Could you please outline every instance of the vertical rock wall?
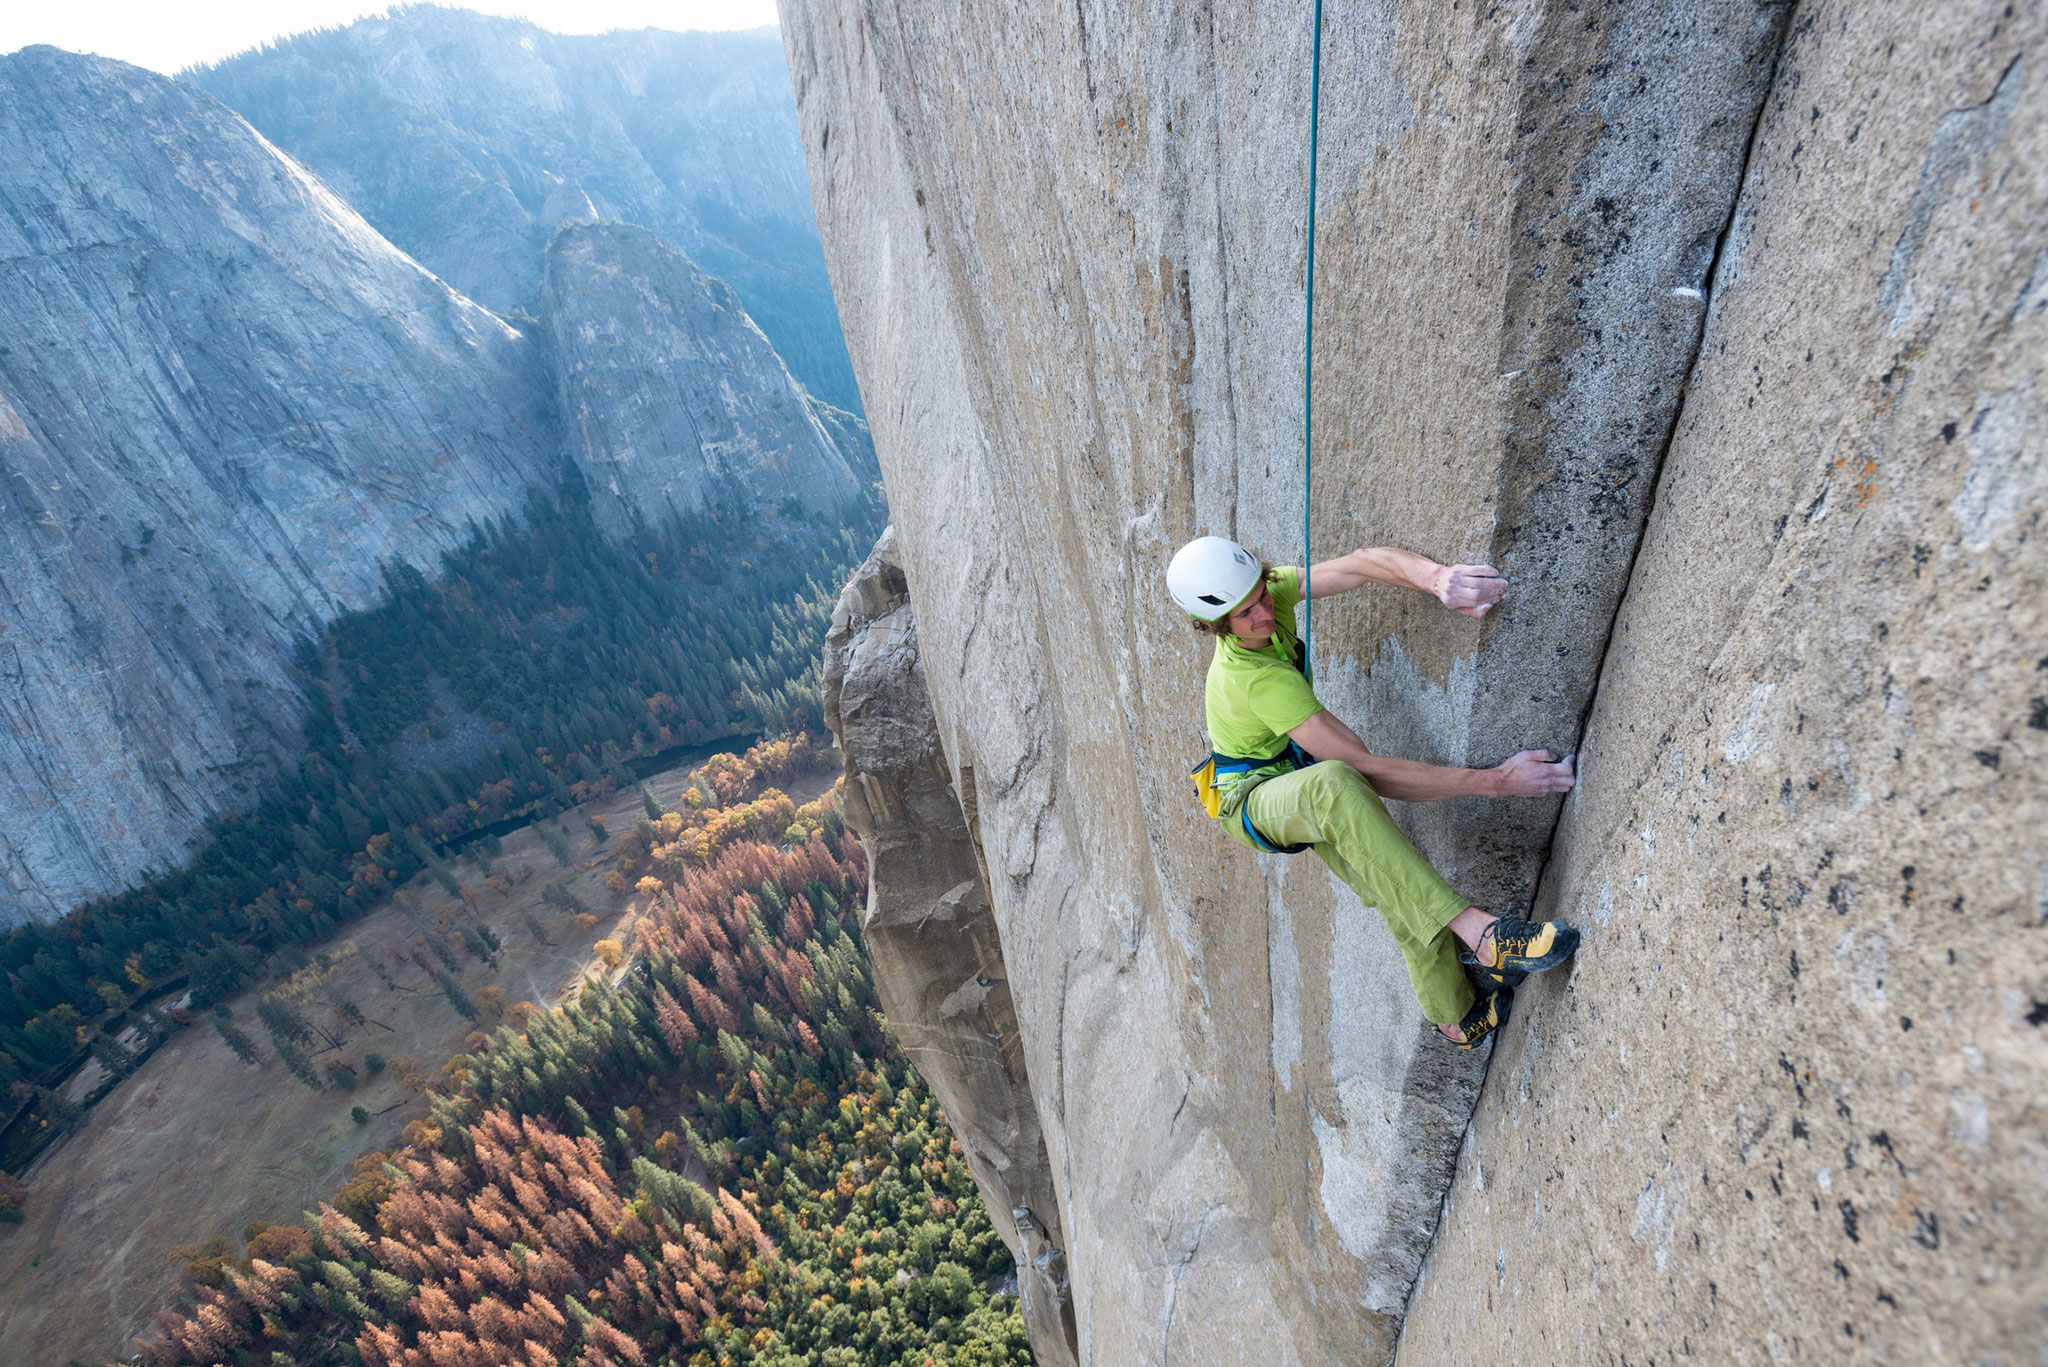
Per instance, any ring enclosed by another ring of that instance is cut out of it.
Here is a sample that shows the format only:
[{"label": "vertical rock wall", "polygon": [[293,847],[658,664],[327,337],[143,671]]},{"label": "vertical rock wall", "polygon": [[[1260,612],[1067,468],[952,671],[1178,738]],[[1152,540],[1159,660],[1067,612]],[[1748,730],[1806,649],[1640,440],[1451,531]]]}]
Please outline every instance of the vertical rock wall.
[{"label": "vertical rock wall", "polygon": [[2048,1085],[2047,937],[2048,558],[2048,25],[2039,6],[1847,4],[1800,6],[1714,280],[1712,315],[1599,689],[1584,749],[1584,784],[1566,808],[1542,898],[1589,933],[1570,982],[1534,988],[1495,1058],[1438,1240],[1404,1333],[1403,1362],[2036,1363],[2048,1319],[2048,1153],[2038,1108]]},{"label": "vertical rock wall", "polygon": [[939,746],[919,655],[915,617],[892,530],[850,582],[836,607],[824,660],[825,720],[841,741],[846,771],[845,818],[863,841],[870,868],[870,897],[862,927],[878,990],[897,1037],[942,1102],[987,1202],[992,1221],[1017,1256],[1020,1295],[1040,1367],[1073,1364],[1075,1343],[1058,1201],[1028,1077],[1002,949],[971,815],[963,808]]},{"label": "vertical rock wall", "polygon": [[[1427,1038],[1385,928],[1310,859],[1253,859],[1201,818],[1182,777],[1199,753],[1202,646],[1162,599],[1161,566],[1196,531],[1234,534],[1281,560],[1298,556],[1308,31],[1256,6],[899,7],[848,0],[790,0],[783,25],[834,287],[892,501],[931,707],[930,740],[973,823],[1018,1036],[1017,1063],[1042,1130],[1082,1361],[1352,1363],[1389,1357],[1479,1083],[1478,1062]],[[1333,7],[1325,35],[1315,551],[1401,543],[1446,560],[1493,559],[1514,583],[1507,609],[1478,624],[1386,590],[1358,595],[1316,617],[1322,696],[1379,749],[1444,763],[1492,764],[1523,745],[1575,745],[1703,322],[1711,272],[1785,23],[1785,5],[1721,0],[1707,4]],[[1421,846],[1478,902],[1507,906],[1533,897],[1558,806],[1476,801],[1402,813]],[[878,916],[896,894],[877,866]]]}]

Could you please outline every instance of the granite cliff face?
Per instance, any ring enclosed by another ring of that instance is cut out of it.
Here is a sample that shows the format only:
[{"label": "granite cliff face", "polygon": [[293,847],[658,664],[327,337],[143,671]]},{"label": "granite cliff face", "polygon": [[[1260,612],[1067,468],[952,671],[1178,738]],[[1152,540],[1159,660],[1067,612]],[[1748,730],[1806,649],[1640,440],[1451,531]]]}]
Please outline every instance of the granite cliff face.
[{"label": "granite cliff face", "polygon": [[890,529],[837,603],[825,651],[826,722],[842,740],[848,781],[844,802],[847,821],[864,841],[872,884],[888,890],[870,901],[862,935],[875,964],[877,992],[903,1046],[950,1116],[995,1226],[1016,1254],[1022,1309],[1040,1367],[1067,1367],[1076,1361],[1076,1334],[1067,1282],[1057,1188],[1039,1123],[972,812],[962,806],[937,739],[900,557]]},{"label": "granite cliff face", "polygon": [[[1042,1179],[1071,1304],[1072,1339],[1034,1319],[1040,1351],[1085,1362],[2032,1360],[2044,1307],[2040,1129],[2025,1117],[2044,1079],[2042,694],[2048,240],[2038,16],[1995,6],[1703,4],[1350,7],[1326,18],[1318,275],[1315,553],[1384,542],[1504,568],[1506,607],[1480,624],[1384,590],[1316,612],[1320,693],[1376,750],[1481,765],[1528,744],[1582,752],[1582,786],[1566,804],[1463,802],[1400,812],[1416,842],[1478,903],[1567,914],[1587,932],[1577,968],[1526,991],[1488,1069],[1424,1036],[1390,940],[1313,859],[1254,858],[1210,829],[1182,785],[1199,752],[1201,647],[1164,601],[1160,567],[1196,531],[1236,535],[1277,558],[1298,556],[1308,31],[1249,8],[1080,6],[1018,42],[1001,7],[791,0],[784,31],[828,258],[892,502],[904,601],[856,581],[831,665],[847,683],[894,671],[837,716],[876,864],[870,924],[920,930],[872,937],[898,1030],[947,1057],[930,1065],[960,1130],[1042,1135],[976,1168],[993,1204]],[[983,979],[1006,991],[981,1050],[942,1051]]]},{"label": "granite cliff face", "polygon": [[0,693],[1,921],[50,916],[180,857],[206,815],[251,796],[275,749],[294,735],[303,703],[290,667],[295,636],[374,596],[384,559],[431,566],[479,520],[518,514],[530,487],[554,477],[559,454],[541,351],[497,317],[460,297],[384,241],[345,204],[207,95],[132,67],[34,47],[0,60],[0,449],[5,507],[0,642],[8,660]]},{"label": "granite cliff face", "polygon": [[823,407],[804,394],[726,284],[698,271],[682,253],[645,230],[621,224],[565,228],[550,247],[542,304],[563,419],[601,526],[618,531],[641,519],[654,522],[722,504],[830,515],[843,509],[857,493],[857,478],[819,415]]},{"label": "granite cliff face", "polygon": [[415,4],[333,30],[296,36],[187,74],[329,183],[389,239],[464,294],[496,310],[538,312],[547,244],[563,222],[618,219],[642,225],[681,248],[703,269],[729,282],[801,382],[824,400],[854,411],[859,407],[822,259],[780,46],[774,33],[615,32],[598,36],[562,36],[521,21]]},{"label": "granite cliff face", "polygon": [[1712,313],[1582,742],[1586,781],[1560,820],[1541,904],[1584,925],[1591,943],[1568,984],[1542,986],[1497,1053],[1403,1343],[1405,1361],[1448,1364],[1498,1362],[1513,1343],[1526,1359],[2010,1363],[2039,1358],[2048,1317],[2048,1142],[2036,1112],[2047,1081],[2048,784],[2048,182],[2048,16],[2006,6],[1801,5],[1759,130],[1715,281]]}]

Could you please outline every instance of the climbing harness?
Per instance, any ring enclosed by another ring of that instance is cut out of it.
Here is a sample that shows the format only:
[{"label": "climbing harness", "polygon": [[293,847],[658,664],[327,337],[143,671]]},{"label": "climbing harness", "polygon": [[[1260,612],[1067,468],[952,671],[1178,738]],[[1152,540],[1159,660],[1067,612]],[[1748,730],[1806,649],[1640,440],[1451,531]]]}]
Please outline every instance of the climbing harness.
[{"label": "climbing harness", "polygon": [[1318,148],[1320,53],[1322,24],[1322,0],[1314,0],[1311,87],[1304,361],[1304,492],[1303,537],[1304,548],[1302,598],[1303,629],[1302,640],[1304,660],[1311,658],[1313,633],[1310,583],[1313,561],[1311,550],[1310,511],[1312,496],[1312,401],[1317,152]]},{"label": "climbing harness", "polygon": [[[1317,762],[1291,740],[1279,754],[1265,758],[1245,758],[1213,753],[1191,771],[1202,805],[1211,817],[1221,819],[1222,802],[1238,785],[1229,781],[1236,779],[1251,786]],[[1250,820],[1248,798],[1239,807],[1239,823],[1256,847],[1267,852],[1294,854],[1311,848],[1310,844],[1276,845],[1267,840]],[[1269,769],[1255,778],[1244,778],[1256,771]]]}]

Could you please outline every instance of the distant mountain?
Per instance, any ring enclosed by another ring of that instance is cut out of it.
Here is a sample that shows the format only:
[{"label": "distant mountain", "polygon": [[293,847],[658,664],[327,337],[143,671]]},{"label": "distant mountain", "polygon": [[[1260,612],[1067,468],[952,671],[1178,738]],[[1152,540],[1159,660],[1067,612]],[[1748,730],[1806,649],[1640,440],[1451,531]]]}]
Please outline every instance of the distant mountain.
[{"label": "distant mountain", "polygon": [[[477,524],[520,517],[532,489],[556,486],[568,457],[583,468],[615,528],[697,507],[775,508],[789,494],[808,512],[830,512],[856,493],[846,459],[872,466],[862,424],[803,395],[728,291],[638,229],[582,229],[568,235],[544,320],[520,330],[451,289],[394,247],[323,184],[197,87],[117,63],[38,46],[0,61],[0,640],[0,923],[47,918],[185,856],[208,815],[248,805],[297,739],[304,703],[294,652],[338,613],[377,598],[382,563],[399,559],[432,572]],[[571,433],[557,408],[558,376],[576,422]]]},{"label": "distant mountain", "polygon": [[858,491],[854,472],[819,415],[725,283],[698,271],[681,252],[644,229],[625,225],[584,225],[563,229],[549,252],[542,307],[556,368],[559,402],[601,526],[620,531],[634,520],[688,515],[736,498],[771,509],[788,501],[798,512],[831,513],[846,505]]},{"label": "distant mountain", "polygon": [[557,226],[586,218],[641,224],[683,250],[699,267],[729,283],[800,382],[830,403],[857,411],[859,404],[817,233],[784,53],[775,33],[616,32],[600,36],[560,36],[518,21],[420,5],[335,30],[304,34],[186,74],[327,181],[388,238],[468,296],[501,312],[537,311],[547,243]]},{"label": "distant mountain", "polygon": [[0,921],[50,915],[178,856],[202,817],[238,795],[242,765],[290,736],[303,705],[290,665],[294,634],[374,597],[385,558],[430,566],[477,521],[517,513],[529,488],[557,469],[559,444],[541,349],[494,315],[459,296],[392,247],[332,193],[203,92],[121,64],[37,46],[0,59],[0,577],[0,888]]}]

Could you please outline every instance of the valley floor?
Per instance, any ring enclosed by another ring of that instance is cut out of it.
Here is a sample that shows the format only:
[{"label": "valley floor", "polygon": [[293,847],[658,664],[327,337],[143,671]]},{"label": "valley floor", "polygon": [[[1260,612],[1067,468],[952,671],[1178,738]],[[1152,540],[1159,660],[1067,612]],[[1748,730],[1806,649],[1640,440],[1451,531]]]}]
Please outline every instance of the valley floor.
[{"label": "valley floor", "polygon": [[[0,1362],[29,1367],[128,1357],[154,1310],[178,1303],[185,1273],[178,1249],[217,1236],[236,1237],[250,1221],[294,1222],[345,1184],[362,1154],[397,1146],[403,1126],[426,1113],[427,1102],[401,1075],[432,1079],[483,1022],[466,1021],[422,969],[389,953],[418,941],[422,923],[466,918],[456,900],[425,874],[316,953],[334,966],[306,1007],[337,994],[359,1005],[368,1023],[333,1052],[313,1056],[319,1070],[337,1056],[355,1061],[356,1089],[314,1092],[293,1079],[270,1048],[254,1009],[270,982],[229,999],[233,1023],[258,1042],[260,1065],[243,1065],[205,1018],[178,1033],[92,1110],[81,1128],[29,1167],[25,1223],[0,1226]],[[482,897],[476,911],[503,945],[495,966],[464,955],[454,976],[463,992],[486,1007],[496,985],[509,1003],[555,1004],[588,974],[608,973],[593,947],[602,939],[630,942],[641,898],[617,899],[603,887],[623,836],[643,815],[638,791],[627,790],[554,819],[577,861],[563,868],[535,825],[507,835],[491,870],[510,887],[494,892],[468,857],[451,870]],[[646,784],[666,806],[678,806],[696,761],[653,776]],[[563,884],[599,918],[586,928],[541,899],[544,889]],[[783,786],[800,805],[830,788],[835,764]],[[595,846],[584,818],[603,819],[613,838]],[[361,1064],[369,1051],[395,1062],[372,1077]],[[546,945],[528,928],[529,915],[547,932]],[[354,1106],[371,1114],[367,1125],[353,1122]]]}]

